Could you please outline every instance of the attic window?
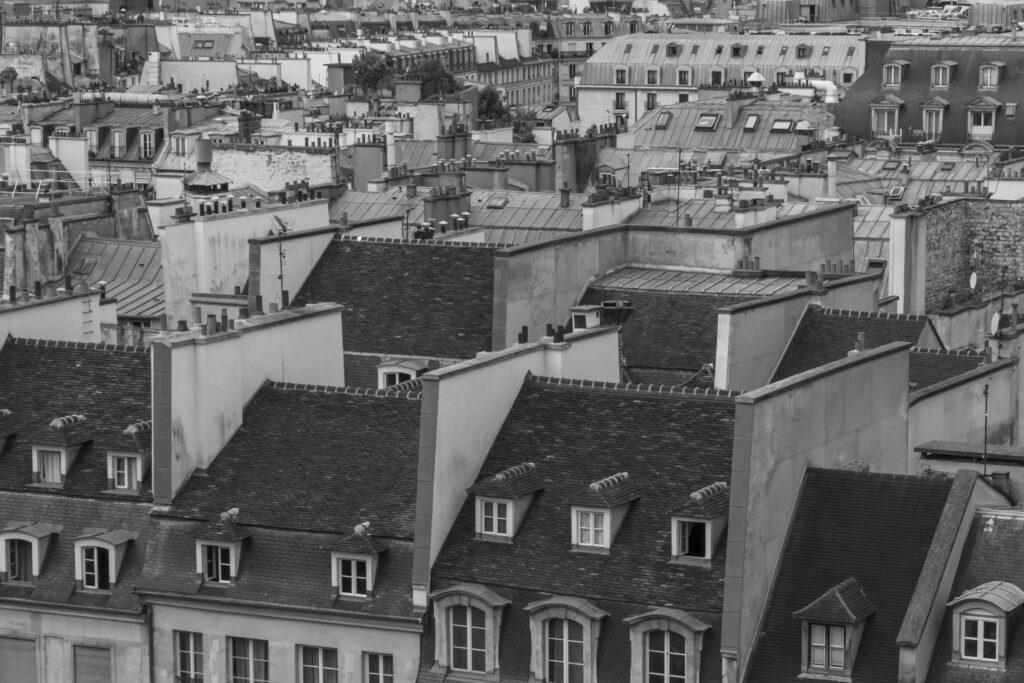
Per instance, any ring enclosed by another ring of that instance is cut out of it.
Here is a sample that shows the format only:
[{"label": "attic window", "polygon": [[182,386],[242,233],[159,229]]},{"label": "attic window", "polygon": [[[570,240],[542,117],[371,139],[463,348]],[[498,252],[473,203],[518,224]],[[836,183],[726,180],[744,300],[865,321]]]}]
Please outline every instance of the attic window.
[{"label": "attic window", "polygon": [[688,564],[702,564],[707,566],[720,539],[724,532],[727,519],[729,500],[729,484],[723,481],[713,483],[692,493],[686,502],[672,514],[672,561]]},{"label": "attic window", "polygon": [[624,48],[624,54],[630,54],[632,49],[632,45],[631,43],[627,43]]},{"label": "attic window", "polygon": [[760,118],[760,114],[751,114],[746,117],[744,122],[743,129],[746,131],[752,131],[756,130],[759,123]]},{"label": "attic window", "polygon": [[366,521],[355,526],[351,535],[339,541],[332,550],[332,584],[337,590],[338,595],[344,597],[366,597],[372,593],[380,555],[388,549],[369,533],[370,522]]},{"label": "attic window", "polygon": [[756,49],[756,53],[757,57],[762,55],[764,50],[764,46],[762,45],[758,45]]},{"label": "attic window", "polygon": [[783,45],[781,48],[780,52],[780,56],[785,56],[788,52],[788,45]]},{"label": "attic window", "polygon": [[592,483],[572,500],[572,543],[575,550],[607,551],[610,547],[614,536],[624,519],[630,503],[639,496],[635,483],[626,472],[621,472]]},{"label": "attic window", "polygon": [[699,44],[694,44],[692,47],[691,51],[691,55],[695,55],[698,53],[699,49]]},{"label": "attic window", "polygon": [[883,163],[882,169],[887,171],[896,170],[900,167],[901,161],[891,160]]},{"label": "attic window", "polygon": [[666,48],[666,53],[668,57],[673,57],[677,56],[680,47],[675,44],[669,44]]},{"label": "attic window", "polygon": [[830,46],[827,45],[822,47],[822,54],[823,56],[827,56],[830,52]]},{"label": "attic window", "polygon": [[[947,172],[953,170],[955,166],[955,162],[943,162],[940,167],[940,171]],[[898,162],[897,163],[898,166]]]},{"label": "attic window", "polygon": [[771,132],[789,132],[793,126],[793,121],[789,119],[777,119],[772,122]]},{"label": "attic window", "polygon": [[0,564],[0,579],[8,581],[31,582],[40,575],[42,561],[54,536],[62,531],[62,527],[54,525],[22,522],[10,522],[0,532],[0,544],[5,561]]},{"label": "attic window", "polygon": [[1006,118],[1011,119],[1015,118],[1017,109],[1017,103],[1007,103],[1005,106],[1005,114]]},{"label": "attic window", "polygon": [[715,55],[721,55],[723,51],[723,47],[722,45],[718,45],[715,49]]},{"label": "attic window", "polygon": [[714,131],[717,126],[719,118],[719,114],[703,114],[699,116],[695,126],[695,130],[702,131]]},{"label": "attic window", "polygon": [[804,675],[815,677],[827,676],[842,680],[849,680],[854,666],[854,660],[867,618],[875,613],[875,609],[854,578],[848,578],[830,589],[807,606],[793,613],[793,617],[802,621],[802,670]]},{"label": "attic window", "polygon": [[849,46],[848,49],[847,54],[847,58],[853,57],[854,56],[856,51],[856,47],[854,46]]},{"label": "attic window", "polygon": [[663,111],[658,116],[655,122],[655,129],[659,130],[663,130],[667,128],[670,121],[672,117],[672,113]]},{"label": "attic window", "polygon": [[196,49],[212,49],[214,46],[214,40],[198,40],[193,42],[193,47]]},{"label": "attic window", "polygon": [[232,584],[237,577],[243,541],[249,537],[249,533],[234,523],[238,513],[238,508],[233,508],[220,515],[219,519],[213,521],[193,533],[196,543],[196,571],[207,584]]},{"label": "attic window", "polygon": [[483,479],[468,490],[476,499],[476,534],[479,539],[486,540],[508,542],[515,534],[525,514],[534,493],[542,487],[535,463],[523,463],[508,468]]},{"label": "attic window", "polygon": [[75,577],[78,587],[97,590],[107,590],[116,583],[120,566],[126,554],[128,543],[135,539],[135,534],[119,530],[98,529],[90,531],[75,540]]},{"label": "attic window", "polygon": [[72,271],[76,274],[85,275],[89,275],[95,267],[97,263],[96,259],[81,258]]},{"label": "attic window", "polygon": [[659,45],[657,44],[652,45],[651,54],[652,57],[658,54]]},{"label": "attic window", "polygon": [[1005,672],[1007,646],[1010,636],[1009,631],[1024,602],[1024,592],[1014,584],[1003,581],[992,581],[968,590],[947,604],[953,608],[952,622],[953,630],[952,663]]}]

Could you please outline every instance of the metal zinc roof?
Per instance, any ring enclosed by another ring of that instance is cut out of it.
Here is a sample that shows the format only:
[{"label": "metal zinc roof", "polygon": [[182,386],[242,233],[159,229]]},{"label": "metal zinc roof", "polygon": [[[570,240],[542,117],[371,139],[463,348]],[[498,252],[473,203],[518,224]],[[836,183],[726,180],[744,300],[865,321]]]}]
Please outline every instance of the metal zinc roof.
[{"label": "metal zinc roof", "polygon": [[627,289],[694,294],[753,296],[768,296],[802,287],[805,283],[802,277],[785,276],[743,277],[725,273],[715,273],[626,266],[596,280],[591,286],[613,289]]},{"label": "metal zinc roof", "polygon": [[75,245],[70,257],[72,277],[76,281],[86,280],[92,287],[102,280],[106,282],[106,295],[110,298],[116,298],[118,317],[145,318],[157,318],[165,312],[160,243],[84,237]]},{"label": "metal zinc roof", "polygon": [[[735,64],[767,74],[779,67],[815,67],[826,70],[850,68],[863,69],[865,58],[865,42],[861,36],[787,34],[783,35],[737,34],[710,32],[688,34],[633,34],[612,38],[587,61],[580,81],[581,85],[609,85],[614,83],[615,67],[659,67],[661,71],[661,84],[675,83],[674,69],[678,67],[727,66]],[[626,76],[628,85],[642,86],[646,84],[646,68],[630,68]],[[797,45],[810,48],[808,57],[797,57]],[[732,45],[745,48],[741,56],[732,57]],[[676,54],[670,57],[667,48],[671,44],[677,46]]]},{"label": "metal zinc roof", "polygon": [[858,207],[858,211],[854,219],[854,239],[889,239],[890,217],[894,209],[893,205],[881,205],[879,206],[864,206]]},{"label": "metal zinc roof", "polygon": [[979,600],[987,602],[1006,612],[1011,612],[1019,606],[1024,603],[1024,592],[1014,584],[1004,581],[991,581],[969,589],[948,603],[951,606],[970,600]]},{"label": "metal zinc roof", "polygon": [[[716,199],[691,199],[680,203],[678,212],[674,201],[661,202],[639,211],[624,222],[629,224],[648,227],[682,227],[684,216],[688,214],[692,220],[692,229],[727,230],[735,228],[735,215],[733,211],[716,211]],[[789,202],[779,205],[777,209],[777,219],[819,209],[835,204],[831,202],[812,202]]]},{"label": "metal zinc roof", "polygon": [[561,207],[560,193],[538,192],[493,191],[474,191],[472,196],[470,226],[479,227],[533,229],[548,229],[556,227],[566,231],[582,231],[582,205],[588,195],[578,194],[571,194],[568,208]]},{"label": "metal zinc roof", "polygon": [[330,205],[330,221],[335,222],[340,220],[343,213],[346,214],[349,222],[367,221],[405,215],[406,210],[411,209],[408,218],[411,223],[421,223],[424,215],[422,197],[433,188],[418,188],[417,195],[411,198],[407,197],[405,187],[395,187],[384,192],[348,191]]}]

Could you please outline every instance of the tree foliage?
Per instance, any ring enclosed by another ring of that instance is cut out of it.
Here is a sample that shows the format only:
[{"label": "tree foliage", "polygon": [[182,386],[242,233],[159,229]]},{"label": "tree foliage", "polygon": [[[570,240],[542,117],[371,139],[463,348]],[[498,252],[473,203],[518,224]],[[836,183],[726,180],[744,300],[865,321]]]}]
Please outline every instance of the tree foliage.
[{"label": "tree foliage", "polygon": [[352,65],[356,82],[366,95],[375,94],[383,87],[390,84],[393,73],[392,68],[384,54],[376,51],[366,50],[354,58]]},{"label": "tree foliage", "polygon": [[489,119],[500,122],[507,123],[512,117],[511,113],[508,108],[502,100],[500,91],[489,85],[479,92],[477,116],[481,119]]},{"label": "tree foliage", "polygon": [[460,82],[451,74],[439,60],[431,59],[420,63],[415,70],[415,75],[419,78],[421,85],[421,99],[428,99],[436,95],[442,95],[457,92],[461,86]]},{"label": "tree foliage", "polygon": [[12,67],[8,66],[1,70],[0,71],[0,82],[12,83],[17,80],[19,76],[17,71]]},{"label": "tree foliage", "polygon": [[537,115],[536,109],[520,108],[515,111],[512,120],[514,141],[518,143],[532,143],[536,141],[533,131]]}]

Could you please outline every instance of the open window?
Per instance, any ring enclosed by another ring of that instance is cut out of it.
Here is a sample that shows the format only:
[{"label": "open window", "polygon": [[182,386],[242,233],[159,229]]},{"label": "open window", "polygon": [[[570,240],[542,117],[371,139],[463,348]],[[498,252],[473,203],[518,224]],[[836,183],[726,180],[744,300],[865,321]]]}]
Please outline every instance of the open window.
[{"label": "open window", "polygon": [[9,522],[0,532],[0,546],[2,546],[4,561],[0,568],[0,577],[3,581],[32,582],[40,575],[43,563],[50,544],[61,531],[62,527],[57,525],[22,522]]},{"label": "open window", "polygon": [[830,589],[807,606],[793,613],[793,617],[802,622],[802,673],[811,676],[826,676],[829,680],[850,681],[859,645],[867,619],[875,612],[875,608],[861,589],[856,579],[848,578]]},{"label": "open window", "polygon": [[194,532],[196,555],[196,571],[206,585],[229,585],[234,583],[237,578],[244,541],[250,537],[249,532],[235,522],[239,512],[236,507],[221,514],[219,518],[211,522]]},{"label": "open window", "polygon": [[715,482],[692,493],[687,501],[673,512],[671,521],[672,537],[672,561],[677,563],[709,566],[715,550],[723,535],[727,524],[729,501],[729,485],[725,482]]},{"label": "open window", "polygon": [[121,530],[97,529],[87,530],[85,534],[75,539],[75,580],[79,588],[98,590],[108,590],[117,583],[117,577],[130,543],[137,537],[135,533]]},{"label": "open window", "polygon": [[377,369],[378,388],[383,389],[415,379],[428,371],[428,363],[422,359],[408,358],[384,358]]}]

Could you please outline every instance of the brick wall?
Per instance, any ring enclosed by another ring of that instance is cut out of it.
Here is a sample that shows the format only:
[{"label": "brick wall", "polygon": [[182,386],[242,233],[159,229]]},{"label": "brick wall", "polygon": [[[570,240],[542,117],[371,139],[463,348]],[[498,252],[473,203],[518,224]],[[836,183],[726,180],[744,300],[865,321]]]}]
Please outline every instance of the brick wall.
[{"label": "brick wall", "polygon": [[978,274],[977,292],[982,295],[998,290],[1002,283],[1003,267],[1006,266],[1006,282],[1008,286],[1024,276],[1024,202],[964,200],[941,205],[928,210],[926,245],[927,250],[925,303],[927,312],[939,309],[949,293],[953,292],[955,301],[962,301],[970,296],[969,279],[972,270]]}]

